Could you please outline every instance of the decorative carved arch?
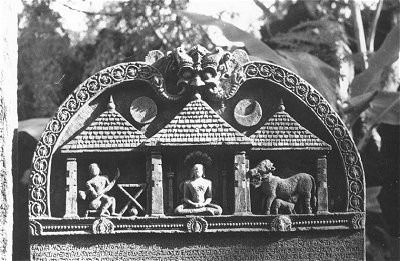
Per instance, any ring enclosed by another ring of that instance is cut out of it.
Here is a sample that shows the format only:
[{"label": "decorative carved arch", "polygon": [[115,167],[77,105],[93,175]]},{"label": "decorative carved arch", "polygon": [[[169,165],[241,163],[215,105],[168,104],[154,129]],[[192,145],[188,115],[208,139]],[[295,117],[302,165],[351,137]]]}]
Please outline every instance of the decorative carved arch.
[{"label": "decorative carved arch", "polygon": [[244,65],[244,72],[246,81],[252,79],[263,79],[274,83],[282,87],[302,101],[317,117],[327,129],[334,139],[346,171],[346,180],[348,196],[347,201],[347,211],[363,212],[365,207],[364,201],[365,197],[364,185],[365,183],[364,176],[364,172],[360,156],[357,150],[356,146],[343,122],[326,100],[319,92],[303,79],[295,74],[284,68],[274,64],[266,62],[251,62]]},{"label": "decorative carved arch", "polygon": [[50,207],[50,195],[49,191],[51,162],[52,162],[52,154],[57,148],[57,142],[66,126],[83,105],[89,103],[103,92],[103,91],[121,83],[136,80],[140,80],[148,82],[160,97],[166,99],[163,94],[165,89],[164,79],[161,73],[155,67],[143,62],[130,62],[115,65],[102,70],[88,78],[75,89],[73,93],[69,95],[48,123],[38,143],[33,156],[32,165],[32,171],[30,175],[29,196],[29,213],[30,217],[51,216]]},{"label": "decorative carved arch", "polygon": [[[165,84],[163,76],[155,67],[143,62],[132,62],[119,64],[105,69],[88,78],[70,94],[47,125],[39,141],[33,156],[29,190],[29,217],[51,216],[50,209],[50,173],[52,157],[52,153],[57,149],[58,141],[67,125],[82,106],[90,102],[98,96],[105,90],[124,82],[139,80],[148,82],[159,96],[166,101],[172,101],[166,95]],[[364,208],[365,193],[364,188],[364,173],[359,154],[354,143],[342,121],[322,95],[309,84],[298,76],[284,68],[267,62],[251,62],[243,65],[244,78],[248,80],[253,79],[263,79],[277,84],[302,101],[317,117],[331,134],[334,139],[343,162],[348,186],[347,211],[363,212]]]}]

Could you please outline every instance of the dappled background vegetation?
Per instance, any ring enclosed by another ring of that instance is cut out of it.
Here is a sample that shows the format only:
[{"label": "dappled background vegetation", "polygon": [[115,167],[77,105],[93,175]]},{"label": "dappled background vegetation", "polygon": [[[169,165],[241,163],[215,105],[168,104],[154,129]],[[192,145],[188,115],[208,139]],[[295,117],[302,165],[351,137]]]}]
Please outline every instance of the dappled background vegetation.
[{"label": "dappled background vegetation", "polygon": [[[267,60],[288,68],[301,76],[322,93],[350,128],[362,156],[366,174],[367,194],[368,260],[383,260],[398,257],[399,235],[399,126],[400,122],[399,69],[399,21],[400,5],[397,0],[358,1],[350,0],[324,0],[306,1],[284,0],[256,0],[252,2],[262,11],[257,24],[240,30],[233,23],[241,14],[230,11],[229,6],[233,1],[226,5],[226,9],[211,16],[197,14],[186,10],[190,0],[104,1],[102,9],[95,12],[81,9],[75,2],[61,1],[65,8],[87,15],[87,29],[83,38],[64,28],[61,16],[54,8],[54,1],[48,0],[23,1],[23,9],[20,13],[18,43],[19,47],[18,68],[18,115],[20,121],[35,118],[50,118],[67,95],[89,76],[106,67],[122,62],[143,60],[148,51],[156,49],[165,53],[179,46],[189,46],[200,44],[210,49],[218,45],[229,51],[239,48],[245,49],[252,59]],[[27,121],[21,125],[29,132],[38,121]],[[29,149],[23,147],[24,153],[29,154],[21,159],[21,174],[27,164],[22,162],[26,156],[30,162]],[[35,142],[29,140],[29,146],[33,151]],[[23,256],[26,251],[15,251],[16,255]],[[208,5],[214,3],[204,1]],[[28,141],[24,137],[21,142]]]}]

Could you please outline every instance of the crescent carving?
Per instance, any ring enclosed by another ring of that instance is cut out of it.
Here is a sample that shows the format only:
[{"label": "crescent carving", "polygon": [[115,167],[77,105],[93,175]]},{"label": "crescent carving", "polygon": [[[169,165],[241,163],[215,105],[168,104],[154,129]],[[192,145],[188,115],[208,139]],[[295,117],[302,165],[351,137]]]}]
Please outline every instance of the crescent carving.
[{"label": "crescent carving", "polygon": [[256,100],[252,99],[243,99],[236,104],[234,111],[234,117],[237,122],[241,125],[246,127],[250,127],[255,125],[261,120],[262,114],[262,110],[261,106]]}]

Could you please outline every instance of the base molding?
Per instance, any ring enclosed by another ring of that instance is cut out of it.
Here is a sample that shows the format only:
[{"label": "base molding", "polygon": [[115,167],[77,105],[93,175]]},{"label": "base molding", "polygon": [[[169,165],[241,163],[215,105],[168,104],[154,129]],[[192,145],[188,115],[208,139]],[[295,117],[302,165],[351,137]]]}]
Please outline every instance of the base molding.
[{"label": "base molding", "polygon": [[133,236],[129,234],[85,235],[51,236],[40,236],[32,237],[30,246],[31,260],[158,260],[286,260],[365,260],[364,253],[364,230],[334,230],[322,232],[318,231],[294,231],[285,233],[261,232],[200,233],[168,234],[137,234]]}]

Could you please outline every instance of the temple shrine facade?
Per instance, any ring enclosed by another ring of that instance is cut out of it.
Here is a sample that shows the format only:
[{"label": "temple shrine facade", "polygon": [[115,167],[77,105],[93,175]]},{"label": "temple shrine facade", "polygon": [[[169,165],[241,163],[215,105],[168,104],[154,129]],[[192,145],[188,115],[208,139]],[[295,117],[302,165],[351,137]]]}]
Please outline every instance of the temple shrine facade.
[{"label": "temple shrine facade", "polygon": [[239,49],[231,53],[218,48],[211,52],[198,44],[187,51],[180,47],[165,55],[159,51],[151,51],[144,62],[132,62],[114,65],[89,77],[70,94],[49,122],[39,141],[33,158],[29,192],[29,208],[32,260],[50,260],[55,257],[73,260],[113,259],[120,260],[170,260],[232,259],[237,260],[276,260],[280,258],[294,260],[364,260],[365,185],[363,168],[355,145],[342,121],[322,95],[301,78],[283,67],[268,62],[250,61],[245,51]]}]

